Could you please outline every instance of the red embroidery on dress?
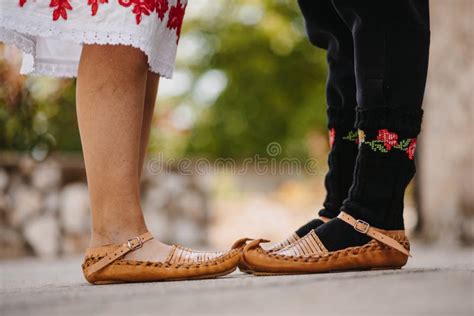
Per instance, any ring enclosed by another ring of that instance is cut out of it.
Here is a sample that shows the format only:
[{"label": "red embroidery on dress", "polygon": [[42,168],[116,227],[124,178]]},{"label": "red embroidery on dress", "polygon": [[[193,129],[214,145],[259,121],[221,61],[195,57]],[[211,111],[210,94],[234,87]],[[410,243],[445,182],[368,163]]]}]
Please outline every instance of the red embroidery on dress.
[{"label": "red embroidery on dress", "polygon": [[108,0],[88,0],[88,5],[92,6],[91,7],[91,12],[92,16],[95,16],[98,10],[99,4],[109,3],[108,2]]},{"label": "red embroidery on dress", "polygon": [[391,150],[392,146],[396,146],[398,143],[398,136],[396,133],[392,133],[390,132],[386,129],[381,129],[383,130],[379,130],[378,133],[377,140],[383,141],[384,143],[384,145],[387,150]]},{"label": "red embroidery on dress", "polygon": [[171,7],[169,14],[169,18],[168,21],[167,26],[170,30],[175,29],[176,29],[176,33],[177,37],[176,43],[178,43],[180,36],[182,24],[184,17],[185,10],[187,5],[182,5],[180,1],[181,0],[178,0],[176,5]]},{"label": "red embroidery on dress", "polygon": [[165,15],[169,8],[169,5],[168,0],[156,0],[156,10],[158,17],[161,21],[164,19]]},{"label": "red embroidery on dress", "polygon": [[416,143],[417,141],[415,137],[414,139],[412,139],[406,152],[407,153],[410,160],[413,160],[414,158],[415,151],[416,147]]},{"label": "red embroidery on dress", "polygon": [[51,0],[49,7],[54,8],[53,13],[53,21],[57,21],[61,16],[64,20],[67,20],[67,10],[71,10],[73,9],[69,2],[69,0]]},{"label": "red embroidery on dress", "polygon": [[[119,4],[124,7],[128,7],[133,6],[132,11],[135,16],[137,25],[141,23],[142,15],[148,16],[155,11],[158,17],[162,22],[169,9],[169,0],[117,0]],[[185,11],[187,4],[183,5],[180,0],[178,0],[176,5],[170,8],[167,28],[171,30],[176,30],[177,42],[179,41],[180,34]],[[67,20],[67,10],[71,10],[73,9],[69,1],[71,0],[51,0],[49,7],[54,8],[53,13],[53,20],[56,21],[60,18]],[[91,7],[91,15],[94,16],[97,14],[100,3],[101,4],[109,3],[109,0],[87,0],[87,4]],[[23,7],[28,0],[19,0],[19,6]]]},{"label": "red embroidery on dress", "polygon": [[125,7],[133,6],[132,12],[135,14],[136,22],[138,24],[140,24],[142,18],[142,14],[149,16],[151,12],[155,11],[156,5],[156,0],[118,0],[119,4]]},{"label": "red embroidery on dress", "polygon": [[329,128],[329,142],[330,148],[332,148],[334,144],[335,140],[336,134],[335,128],[331,128],[330,130]]}]

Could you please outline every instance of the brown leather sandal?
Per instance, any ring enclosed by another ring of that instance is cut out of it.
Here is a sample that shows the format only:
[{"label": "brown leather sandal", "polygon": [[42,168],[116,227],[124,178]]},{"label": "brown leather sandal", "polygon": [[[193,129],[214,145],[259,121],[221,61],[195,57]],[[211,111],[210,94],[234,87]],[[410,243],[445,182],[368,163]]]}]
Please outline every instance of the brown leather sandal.
[{"label": "brown leather sandal", "polygon": [[257,275],[302,274],[338,271],[380,269],[399,269],[406,264],[409,256],[409,242],[403,230],[390,231],[374,228],[364,221],[355,219],[347,213],[341,212],[338,217],[352,226],[359,232],[367,235],[373,239],[369,242],[361,246],[353,247],[331,252],[327,250],[313,230],[307,235],[285,248],[272,252],[265,251],[259,245],[263,240],[255,240],[246,245],[241,260]]},{"label": "brown leather sandal", "polygon": [[248,239],[242,239],[234,243],[231,250],[223,252],[204,252],[196,251],[177,245],[173,245],[167,259],[163,262],[152,262],[128,260],[123,258],[127,253],[139,249],[145,243],[154,237],[148,232],[129,240],[124,244],[110,245],[86,249],[86,256],[82,265],[83,272],[87,281],[94,284],[104,284],[126,282],[137,282],[183,280],[213,278],[229,274],[235,270],[240,259],[243,247]]},{"label": "brown leather sandal", "polygon": [[[282,249],[291,245],[299,240],[301,238],[295,233],[293,233],[293,234],[284,240],[267,247],[261,249],[269,253],[277,252]],[[239,270],[242,272],[250,274],[253,273],[252,269],[245,263],[243,259],[241,259],[238,265]],[[329,221],[331,219],[326,217],[320,216],[319,219],[323,221],[325,223]],[[268,240],[262,239],[259,239],[261,244],[262,243],[266,243],[271,241]]]}]

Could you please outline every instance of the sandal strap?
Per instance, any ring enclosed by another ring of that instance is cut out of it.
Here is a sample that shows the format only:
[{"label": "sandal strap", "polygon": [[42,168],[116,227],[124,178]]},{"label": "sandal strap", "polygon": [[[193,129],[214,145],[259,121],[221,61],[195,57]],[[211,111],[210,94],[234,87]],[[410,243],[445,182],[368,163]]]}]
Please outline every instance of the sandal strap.
[{"label": "sandal strap", "polygon": [[362,220],[357,220],[350,215],[342,211],[337,217],[354,227],[355,230],[372,238],[392,248],[397,250],[406,255],[411,257],[410,253],[404,246],[394,239],[382,233],[378,230],[370,226],[370,224]]},{"label": "sandal strap", "polygon": [[142,247],[144,243],[154,238],[151,233],[147,232],[146,233],[128,240],[127,242],[121,245],[112,253],[107,254],[106,256],[86,269],[85,273],[88,277],[109,265],[118,259],[130,252],[138,249]]}]

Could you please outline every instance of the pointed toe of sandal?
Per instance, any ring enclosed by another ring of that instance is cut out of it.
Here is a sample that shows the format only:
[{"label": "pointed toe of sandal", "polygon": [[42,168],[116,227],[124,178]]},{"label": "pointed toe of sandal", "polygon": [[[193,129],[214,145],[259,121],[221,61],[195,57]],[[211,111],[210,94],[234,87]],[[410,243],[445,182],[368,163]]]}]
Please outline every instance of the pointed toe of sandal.
[{"label": "pointed toe of sandal", "polygon": [[253,239],[251,238],[241,238],[235,242],[231,248],[232,249],[238,249],[240,252],[239,263],[238,261],[237,266],[241,272],[247,273],[251,273],[251,270],[249,269],[248,268],[242,260],[242,255],[244,250],[248,243],[253,241]]}]

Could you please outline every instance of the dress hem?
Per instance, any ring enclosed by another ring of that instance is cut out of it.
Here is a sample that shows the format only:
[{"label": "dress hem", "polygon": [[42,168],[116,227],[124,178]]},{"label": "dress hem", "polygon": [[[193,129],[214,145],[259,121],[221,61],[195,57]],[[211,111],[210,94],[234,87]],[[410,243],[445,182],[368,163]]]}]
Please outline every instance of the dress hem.
[{"label": "dress hem", "polygon": [[82,31],[69,29],[65,31],[45,27],[32,30],[31,26],[27,28],[10,23],[4,17],[0,17],[0,41],[15,46],[27,54],[32,56],[33,62],[28,69],[22,69],[22,74],[37,75],[44,75],[56,77],[77,77],[77,73],[78,63],[69,63],[65,64],[47,63],[40,62],[36,60],[35,51],[35,42],[26,36],[34,36],[69,41],[80,45],[85,44],[112,45],[122,45],[131,46],[140,50],[147,56],[149,69],[163,77],[171,79],[174,69],[174,65],[167,63],[152,55],[150,47],[145,40],[135,34],[120,32]]}]

